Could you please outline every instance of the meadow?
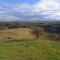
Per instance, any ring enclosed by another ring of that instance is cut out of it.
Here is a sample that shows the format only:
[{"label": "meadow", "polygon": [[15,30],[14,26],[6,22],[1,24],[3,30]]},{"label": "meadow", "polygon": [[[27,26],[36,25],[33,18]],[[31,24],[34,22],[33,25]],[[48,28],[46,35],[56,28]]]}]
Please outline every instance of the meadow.
[{"label": "meadow", "polygon": [[52,41],[46,38],[47,37],[37,39],[33,36],[32,35],[30,32],[30,29],[26,28],[17,28],[19,29],[14,29],[0,30],[0,60],[60,60],[60,42],[58,41]]}]

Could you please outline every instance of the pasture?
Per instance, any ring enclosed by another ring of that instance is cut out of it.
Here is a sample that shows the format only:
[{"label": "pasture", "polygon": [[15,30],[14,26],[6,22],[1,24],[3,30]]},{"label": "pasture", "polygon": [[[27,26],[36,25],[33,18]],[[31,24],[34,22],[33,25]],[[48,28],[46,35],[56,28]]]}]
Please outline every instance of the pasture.
[{"label": "pasture", "polygon": [[0,30],[0,60],[60,60],[60,42],[56,41],[58,42],[54,41],[51,41],[47,39],[43,38],[45,39],[40,39],[40,37],[37,41],[37,39],[33,39],[33,37],[30,32],[30,29],[25,28],[21,28],[19,29],[12,29],[8,30],[10,29],[6,30]]}]

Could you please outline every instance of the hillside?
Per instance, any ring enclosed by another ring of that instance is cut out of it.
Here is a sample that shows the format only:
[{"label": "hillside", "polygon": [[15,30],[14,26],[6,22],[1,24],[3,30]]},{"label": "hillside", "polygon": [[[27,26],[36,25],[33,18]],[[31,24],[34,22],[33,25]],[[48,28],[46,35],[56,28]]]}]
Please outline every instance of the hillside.
[{"label": "hillside", "polygon": [[40,39],[38,40],[29,40],[31,39],[27,40],[25,39],[22,39],[18,40],[9,40],[11,41],[7,40],[1,41],[0,39],[0,60],[60,60],[60,43],[59,43],[52,41],[44,40],[44,41]]},{"label": "hillside", "polygon": [[39,38],[38,40],[33,37],[34,39],[31,38],[31,34],[28,32],[31,30],[22,28],[20,29],[12,29],[8,30],[10,29],[6,30],[0,30],[0,60],[60,60],[60,42],[56,41],[58,42],[54,41],[51,41],[44,38],[45,39],[41,39]]}]

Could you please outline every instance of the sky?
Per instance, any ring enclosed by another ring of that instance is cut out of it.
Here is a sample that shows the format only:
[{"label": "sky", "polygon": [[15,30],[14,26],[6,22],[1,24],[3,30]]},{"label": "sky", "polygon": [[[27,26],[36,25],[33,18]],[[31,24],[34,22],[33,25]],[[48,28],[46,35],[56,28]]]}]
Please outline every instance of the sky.
[{"label": "sky", "polygon": [[29,20],[27,21],[31,20],[29,21],[34,21],[37,20],[35,21],[42,20],[48,20],[48,21],[52,20],[50,21],[55,20],[60,21],[60,0],[0,0],[0,21],[14,21],[25,20],[23,21]]}]

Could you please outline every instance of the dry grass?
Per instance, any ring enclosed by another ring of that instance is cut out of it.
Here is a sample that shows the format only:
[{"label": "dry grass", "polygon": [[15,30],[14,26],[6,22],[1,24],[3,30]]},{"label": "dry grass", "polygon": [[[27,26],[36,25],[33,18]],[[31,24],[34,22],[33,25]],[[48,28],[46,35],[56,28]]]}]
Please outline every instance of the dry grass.
[{"label": "dry grass", "polygon": [[26,28],[20,28],[16,29],[12,29],[4,30],[0,30],[0,40],[1,38],[4,39],[8,38],[9,40],[9,38],[16,39],[27,38],[31,38],[32,37],[30,31],[30,29]]}]

